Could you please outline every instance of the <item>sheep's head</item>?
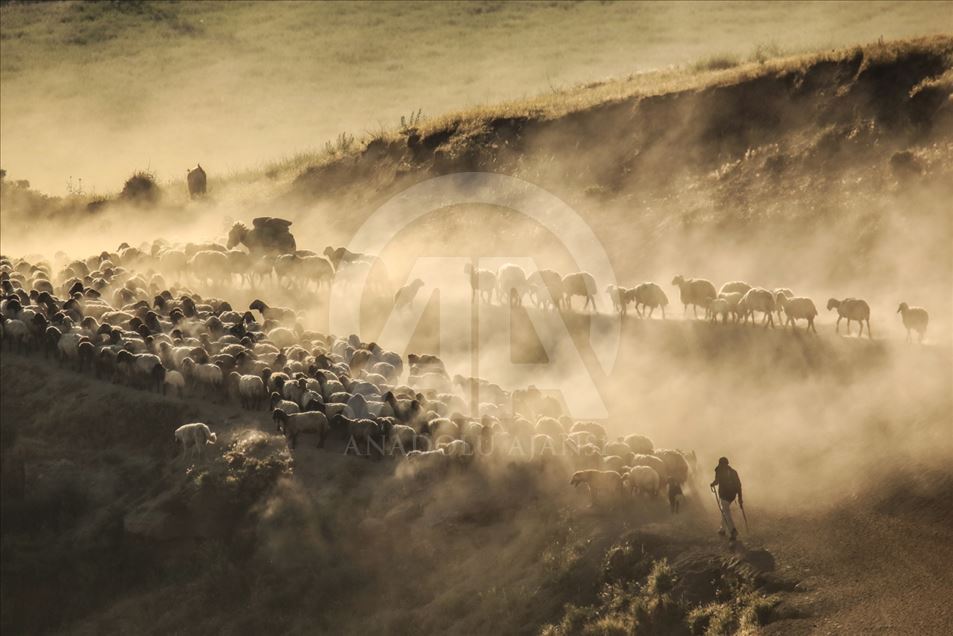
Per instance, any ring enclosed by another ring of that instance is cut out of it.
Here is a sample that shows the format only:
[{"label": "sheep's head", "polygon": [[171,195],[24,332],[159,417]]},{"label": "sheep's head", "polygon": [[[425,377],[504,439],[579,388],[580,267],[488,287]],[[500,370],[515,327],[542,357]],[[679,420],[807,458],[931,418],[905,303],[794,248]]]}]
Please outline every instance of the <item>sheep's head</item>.
[{"label": "sheep's head", "polygon": [[898,313],[902,313],[908,310],[909,308],[908,304],[906,302],[902,302],[899,306],[897,312]]},{"label": "sheep's head", "polygon": [[832,298],[830,298],[827,303],[827,309],[830,310],[838,308],[840,304],[840,301],[836,299]]},{"label": "sheep's head", "polygon": [[681,286],[685,281],[683,277],[684,276],[678,275],[673,278],[672,283],[673,286]]}]

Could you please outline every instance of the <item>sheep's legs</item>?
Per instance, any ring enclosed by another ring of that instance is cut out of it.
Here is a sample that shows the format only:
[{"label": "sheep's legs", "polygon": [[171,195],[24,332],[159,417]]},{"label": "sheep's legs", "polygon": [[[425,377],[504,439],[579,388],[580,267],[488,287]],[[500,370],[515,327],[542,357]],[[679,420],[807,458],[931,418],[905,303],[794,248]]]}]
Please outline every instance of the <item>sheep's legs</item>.
[{"label": "sheep's legs", "polygon": [[870,339],[872,339],[871,329],[870,328],[869,319],[866,320],[868,337]]}]

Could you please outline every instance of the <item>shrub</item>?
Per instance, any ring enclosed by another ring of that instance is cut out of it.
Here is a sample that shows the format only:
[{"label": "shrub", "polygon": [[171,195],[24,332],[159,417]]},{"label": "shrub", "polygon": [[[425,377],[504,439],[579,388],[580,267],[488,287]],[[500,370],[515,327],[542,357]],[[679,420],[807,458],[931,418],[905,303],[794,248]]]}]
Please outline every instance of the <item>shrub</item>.
[{"label": "shrub", "polygon": [[153,175],[147,172],[141,171],[132,175],[125,183],[119,198],[137,205],[150,206],[158,203],[161,193]]}]

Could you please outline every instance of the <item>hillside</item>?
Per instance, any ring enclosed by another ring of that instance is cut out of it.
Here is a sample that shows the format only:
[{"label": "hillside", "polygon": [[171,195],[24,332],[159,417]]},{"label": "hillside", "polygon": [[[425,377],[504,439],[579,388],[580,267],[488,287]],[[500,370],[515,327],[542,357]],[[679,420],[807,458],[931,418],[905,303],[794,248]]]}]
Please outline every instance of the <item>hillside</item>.
[{"label": "hillside", "polygon": [[[0,5],[0,77],[5,89],[0,97],[0,134],[4,139],[4,168],[48,194],[63,195],[71,188],[101,194],[117,191],[132,170],[152,170],[162,183],[183,179],[185,170],[199,161],[217,176],[253,172],[285,156],[310,161],[343,133],[358,138],[397,126],[401,119],[421,110],[427,119],[452,110],[538,95],[587,82],[712,58],[723,63],[799,51],[848,46],[869,41],[950,32],[950,18],[937,3],[872,2],[854,6],[836,3],[766,5],[755,11],[736,1],[696,4],[474,1],[463,4],[422,2],[274,3],[200,3],[139,0],[94,3],[71,0],[39,3],[5,0]],[[31,150],[44,147],[42,158]]]},{"label": "hillside", "polygon": [[[890,412],[888,393],[866,405],[883,419],[875,424],[859,412],[844,420],[844,406],[913,365],[941,385],[950,382],[949,352],[912,352],[860,342],[823,339],[800,341],[738,330],[729,356],[697,381],[700,392],[738,388],[727,400],[739,403],[752,398],[730,370],[772,348],[788,390],[757,385],[772,394],[779,428],[785,400],[797,404],[819,378],[830,386],[815,400],[835,402],[843,425],[823,459],[811,450],[813,433],[779,429],[742,446],[743,427],[735,428],[732,455],[745,468],[751,529],[738,552],[726,552],[712,529],[714,513],[704,490],[689,494],[683,514],[673,520],[661,500],[610,512],[587,509],[586,494],[568,488],[566,467],[559,465],[472,466],[435,482],[407,479],[394,461],[347,457],[336,447],[317,452],[308,442],[289,453],[266,412],[244,412],[233,405],[167,398],[109,384],[41,359],[4,352],[0,369],[3,395],[3,630],[12,633],[256,631],[407,632],[536,633],[548,623],[555,634],[639,625],[669,633],[687,633],[687,624],[735,631],[766,625],[769,633],[807,633],[820,629],[863,630],[886,624],[932,630],[950,618],[941,599],[952,582],[942,566],[950,549],[949,440],[943,440],[950,398],[932,384],[921,387],[913,413]],[[726,346],[717,332],[674,321],[655,334],[638,324],[625,333],[626,348],[650,346],[687,368],[703,368],[712,348]],[[189,469],[173,455],[172,432],[182,421],[209,421],[222,436],[210,462]],[[662,444],[695,439],[703,484],[718,448],[701,423],[670,432],[644,424]],[[786,465],[810,460],[814,482],[795,485],[777,470],[776,447],[788,449]],[[632,430],[632,422],[618,421],[616,431]],[[818,419],[811,428],[823,431],[830,423]],[[841,482],[835,491],[824,484],[829,478]],[[26,481],[15,479],[21,465]]]}]

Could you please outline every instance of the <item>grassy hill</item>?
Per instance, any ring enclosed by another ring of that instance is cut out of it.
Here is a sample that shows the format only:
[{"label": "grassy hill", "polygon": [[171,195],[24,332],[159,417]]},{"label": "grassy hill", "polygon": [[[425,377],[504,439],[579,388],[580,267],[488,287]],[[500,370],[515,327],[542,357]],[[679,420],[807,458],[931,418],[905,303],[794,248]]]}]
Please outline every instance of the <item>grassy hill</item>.
[{"label": "grassy hill", "polygon": [[422,109],[425,117],[438,117],[442,112],[556,91],[582,83],[706,59],[721,63],[788,52],[848,46],[864,42],[950,31],[951,24],[941,3],[874,2],[855,5],[840,3],[765,4],[756,8],[737,2],[686,4],[577,2],[371,3],[296,3],[72,2],[3,2],[0,6],[0,77],[4,168],[49,194],[65,194],[69,177],[88,192],[116,192],[132,170],[153,170],[162,182],[179,179],[198,160],[216,176],[258,168],[274,159],[302,153],[312,156],[344,132],[358,138],[397,126],[400,118]]}]

